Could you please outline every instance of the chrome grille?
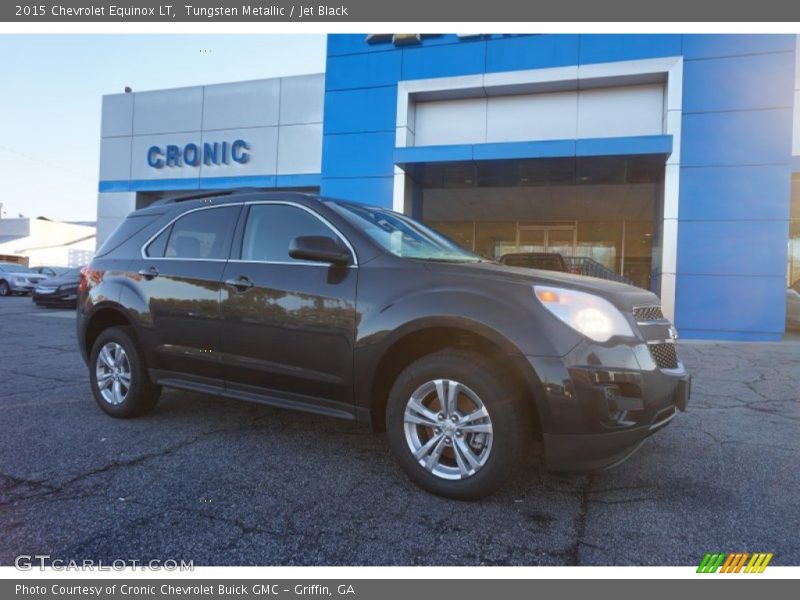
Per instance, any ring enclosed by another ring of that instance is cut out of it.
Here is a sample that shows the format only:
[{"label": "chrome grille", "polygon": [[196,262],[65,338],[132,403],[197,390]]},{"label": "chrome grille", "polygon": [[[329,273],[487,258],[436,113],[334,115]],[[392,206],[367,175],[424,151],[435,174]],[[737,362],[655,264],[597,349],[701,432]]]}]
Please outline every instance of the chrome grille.
[{"label": "chrome grille", "polygon": [[637,322],[658,321],[665,320],[660,305],[648,306],[634,307],[633,312],[634,317]]},{"label": "chrome grille", "polygon": [[658,367],[662,369],[674,369],[678,367],[678,362],[675,344],[670,342],[664,343],[655,343],[649,344],[650,351]]}]

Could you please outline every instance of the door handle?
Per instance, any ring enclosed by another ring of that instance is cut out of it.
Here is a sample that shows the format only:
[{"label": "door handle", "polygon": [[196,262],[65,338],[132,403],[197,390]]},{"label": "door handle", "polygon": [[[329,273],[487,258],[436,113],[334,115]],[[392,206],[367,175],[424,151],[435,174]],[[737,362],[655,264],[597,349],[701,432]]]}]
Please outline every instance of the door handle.
[{"label": "door handle", "polygon": [[157,268],[153,266],[146,269],[142,269],[138,271],[138,274],[149,280],[154,278],[158,276],[159,272]]},{"label": "door handle", "polygon": [[253,282],[246,277],[242,276],[237,279],[229,279],[225,281],[225,285],[232,287],[240,291],[244,291],[254,286]]}]

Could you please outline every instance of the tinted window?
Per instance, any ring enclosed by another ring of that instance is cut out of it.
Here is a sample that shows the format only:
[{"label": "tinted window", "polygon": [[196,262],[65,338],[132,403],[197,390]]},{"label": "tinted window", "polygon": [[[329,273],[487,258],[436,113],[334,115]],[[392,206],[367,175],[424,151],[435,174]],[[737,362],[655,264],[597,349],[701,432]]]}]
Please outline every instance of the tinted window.
[{"label": "tinted window", "polygon": [[164,230],[146,247],[145,254],[150,257],[163,257],[165,253],[167,242],[172,229],[171,225]]},{"label": "tinted window", "polygon": [[97,252],[95,256],[101,256],[110,252],[139,232],[162,215],[156,214],[150,214],[146,215],[132,215],[127,217],[112,233],[106,240]]},{"label": "tinted window", "polygon": [[223,259],[228,258],[231,238],[239,210],[237,205],[217,208],[207,209],[191,212],[181,217],[172,225],[164,256],[168,258]]},{"label": "tinted window", "polygon": [[250,208],[243,238],[242,260],[281,262],[294,261],[287,253],[291,240],[299,236],[325,236],[338,239],[337,235],[319,219],[303,209],[291,205],[273,204],[271,205],[254,205]]}]

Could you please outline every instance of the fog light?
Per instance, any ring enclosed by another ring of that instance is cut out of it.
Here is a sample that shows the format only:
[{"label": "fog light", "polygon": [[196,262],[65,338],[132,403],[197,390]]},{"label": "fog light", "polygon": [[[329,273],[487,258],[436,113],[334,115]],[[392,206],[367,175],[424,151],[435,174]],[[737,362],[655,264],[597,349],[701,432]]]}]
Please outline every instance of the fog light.
[{"label": "fog light", "polygon": [[621,395],[620,388],[616,385],[604,385],[603,390],[604,396],[608,413],[609,420],[614,423],[619,423],[626,417],[626,411],[620,409],[617,400]]}]

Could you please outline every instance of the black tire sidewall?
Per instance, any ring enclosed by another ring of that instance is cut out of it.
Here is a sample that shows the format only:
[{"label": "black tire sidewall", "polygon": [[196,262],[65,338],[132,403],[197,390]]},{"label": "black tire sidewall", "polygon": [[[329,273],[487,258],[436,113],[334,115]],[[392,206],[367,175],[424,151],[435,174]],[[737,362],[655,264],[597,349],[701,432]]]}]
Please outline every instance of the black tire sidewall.
[{"label": "black tire sidewall", "polygon": [[0,296],[4,297],[12,295],[11,294],[10,287],[6,281],[0,281]]},{"label": "black tire sidewall", "polygon": [[[524,439],[528,432],[520,390],[504,377],[501,371],[480,355],[458,350],[438,352],[418,359],[403,371],[393,385],[388,401],[386,416],[387,435],[393,451],[402,468],[413,481],[425,489],[438,495],[461,500],[474,500],[484,497],[500,488],[519,466],[525,447]],[[489,413],[493,429],[492,449],[486,464],[475,474],[463,480],[445,480],[430,473],[414,458],[405,439],[404,416],[407,401],[418,386],[435,379],[452,379],[469,387],[481,400]]]},{"label": "black tire sidewall", "polygon": [[[119,418],[128,418],[140,415],[151,408],[153,403],[149,396],[152,392],[146,373],[146,369],[142,355],[127,328],[119,327],[112,327],[102,332],[95,341],[90,354],[89,368],[90,384],[95,400],[102,410],[111,416]],[[96,372],[97,358],[102,347],[109,342],[115,342],[122,346],[127,356],[131,369],[131,385],[124,401],[118,405],[109,404],[102,396],[97,385]]]}]

